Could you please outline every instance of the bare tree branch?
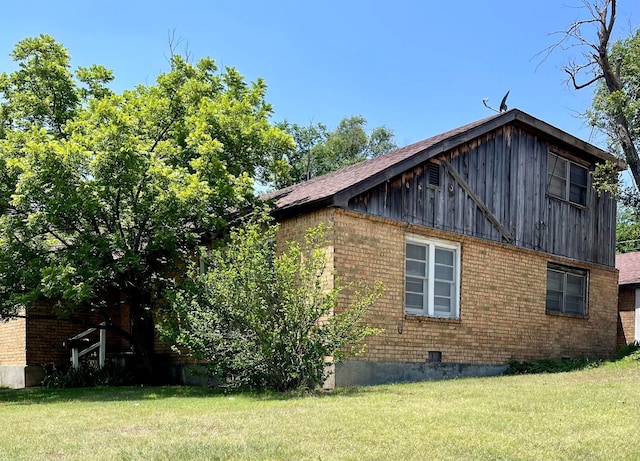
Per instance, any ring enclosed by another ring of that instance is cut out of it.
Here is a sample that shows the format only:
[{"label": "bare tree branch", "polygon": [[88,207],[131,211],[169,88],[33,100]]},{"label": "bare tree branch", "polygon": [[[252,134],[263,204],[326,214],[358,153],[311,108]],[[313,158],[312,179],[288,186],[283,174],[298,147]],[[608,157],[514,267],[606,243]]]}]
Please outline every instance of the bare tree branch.
[{"label": "bare tree branch", "polygon": [[[562,67],[563,71],[567,74],[574,89],[578,90],[586,88],[602,80],[608,94],[624,92],[624,87],[621,77],[621,64],[618,60],[613,67],[610,60],[611,39],[615,24],[617,11],[617,0],[582,0],[583,6],[588,12],[588,18],[578,20],[569,25],[566,30],[552,34],[561,34],[560,39],[535,56],[544,54],[543,63],[550,54],[559,49],[564,50],[575,47],[581,47],[590,51],[582,54],[584,61],[580,63],[570,62]],[[637,187],[640,187],[640,163],[637,150],[633,141],[634,137],[629,124],[622,111],[607,115],[608,135],[620,145]],[[595,29],[596,36],[593,40],[586,38],[583,32],[585,28]],[[626,104],[623,99],[622,106]]]},{"label": "bare tree branch", "polygon": [[593,78],[585,83],[579,85],[576,81],[575,73],[566,68],[564,69],[563,69],[570,77],[574,87],[577,90],[584,88],[591,85],[591,84],[605,76],[602,73],[597,75]]}]

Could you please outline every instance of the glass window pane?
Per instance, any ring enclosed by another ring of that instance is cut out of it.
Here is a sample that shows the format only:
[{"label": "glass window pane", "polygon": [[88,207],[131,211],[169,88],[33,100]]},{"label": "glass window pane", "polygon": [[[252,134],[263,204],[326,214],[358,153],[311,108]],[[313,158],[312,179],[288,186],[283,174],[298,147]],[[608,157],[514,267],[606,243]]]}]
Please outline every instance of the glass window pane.
[{"label": "glass window pane", "polygon": [[570,167],[570,183],[586,188],[588,179],[588,171],[587,169],[576,164],[572,163]]},{"label": "glass window pane", "polygon": [[440,264],[452,266],[454,265],[454,251],[439,248],[435,248],[435,263]]},{"label": "glass window pane", "polygon": [[561,178],[566,179],[567,175],[566,168],[567,170],[567,161],[561,158],[556,155],[549,153],[548,158],[548,174]]},{"label": "glass window pane", "polygon": [[437,296],[451,297],[453,285],[449,283],[443,282],[436,282],[438,281],[434,282],[434,294]]},{"label": "glass window pane", "polygon": [[418,309],[422,310],[423,308],[423,295],[410,293],[406,293],[406,307],[409,308]]},{"label": "glass window pane", "polygon": [[549,185],[549,191],[548,189],[549,194],[561,198],[566,198],[566,182],[564,179],[553,176],[548,177]]},{"label": "glass window pane", "polygon": [[584,296],[584,278],[585,277],[571,274],[567,274],[566,282],[567,288],[566,287],[567,294],[579,296]]},{"label": "glass window pane", "polygon": [[426,277],[426,263],[422,262],[410,260],[406,260],[406,275],[409,276]]},{"label": "glass window pane", "polygon": [[554,267],[547,270],[546,310],[550,311],[577,314],[586,314],[586,299],[587,273],[581,270],[568,268],[564,270],[560,267]]},{"label": "glass window pane", "polygon": [[438,296],[434,297],[434,310],[438,312],[450,312],[451,310],[451,300],[450,298],[440,297],[436,297]]},{"label": "glass window pane", "polygon": [[423,293],[424,287],[423,279],[407,278],[406,283],[406,291],[408,292],[419,293]]},{"label": "glass window pane", "polygon": [[453,267],[444,266],[436,265],[435,268],[435,279],[438,280],[452,281],[454,280],[453,275]]},{"label": "glass window pane", "polygon": [[581,297],[567,295],[565,298],[565,312],[570,313],[574,313],[581,314],[585,313],[584,304],[584,299]]},{"label": "glass window pane", "polygon": [[563,284],[564,286],[564,274],[560,272],[552,270],[547,270],[547,290],[560,291],[560,292],[564,291]]},{"label": "glass window pane", "polygon": [[560,312],[562,311],[562,293],[554,292],[547,292],[546,301],[546,309],[548,310]]},{"label": "glass window pane", "polygon": [[420,260],[426,260],[426,252],[427,248],[424,246],[407,243],[406,246],[406,257],[408,258]]},{"label": "glass window pane", "polygon": [[587,191],[586,187],[578,186],[570,183],[569,201],[581,205],[586,205],[586,195]]}]

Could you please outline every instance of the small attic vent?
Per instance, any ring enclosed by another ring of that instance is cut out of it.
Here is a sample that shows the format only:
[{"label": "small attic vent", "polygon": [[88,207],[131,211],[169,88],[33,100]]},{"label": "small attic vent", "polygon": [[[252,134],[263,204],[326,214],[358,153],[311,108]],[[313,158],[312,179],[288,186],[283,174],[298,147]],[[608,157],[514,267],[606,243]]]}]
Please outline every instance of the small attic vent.
[{"label": "small attic vent", "polygon": [[428,184],[431,186],[440,187],[440,169],[438,164],[431,162],[427,163],[427,170]]}]

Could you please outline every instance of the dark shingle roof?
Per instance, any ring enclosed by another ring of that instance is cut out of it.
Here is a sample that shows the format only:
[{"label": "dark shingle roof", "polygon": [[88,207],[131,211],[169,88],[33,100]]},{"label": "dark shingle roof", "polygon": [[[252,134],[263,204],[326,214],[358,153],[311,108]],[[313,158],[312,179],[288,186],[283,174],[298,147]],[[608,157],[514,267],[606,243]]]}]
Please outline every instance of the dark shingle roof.
[{"label": "dark shingle roof", "polygon": [[615,265],[619,272],[619,285],[640,284],[640,251],[621,254],[616,255]]},{"label": "dark shingle roof", "polygon": [[624,163],[607,153],[517,109],[512,109],[468,124],[362,162],[262,196],[262,200],[273,200],[280,211],[302,208],[307,211],[315,207],[335,205],[342,206],[346,196],[352,196],[378,184],[434,156],[508,123],[515,121],[545,135],[576,148],[597,159],[616,161],[622,169]]}]

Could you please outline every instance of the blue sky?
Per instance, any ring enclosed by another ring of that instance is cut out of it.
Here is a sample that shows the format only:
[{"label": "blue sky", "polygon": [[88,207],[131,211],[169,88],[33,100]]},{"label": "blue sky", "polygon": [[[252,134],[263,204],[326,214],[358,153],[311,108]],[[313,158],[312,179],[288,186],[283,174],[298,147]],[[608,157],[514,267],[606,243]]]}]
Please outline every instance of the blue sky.
[{"label": "blue sky", "polygon": [[[275,108],[274,121],[289,120],[303,125],[319,121],[333,128],[344,116],[363,115],[371,128],[382,124],[392,129],[401,146],[492,114],[481,102],[487,96],[490,104],[497,107],[506,90],[510,90],[508,107],[516,107],[577,136],[603,145],[575,115],[590,106],[591,90],[574,91],[565,85],[561,66],[575,50],[554,53],[544,61],[534,56],[559,38],[549,34],[586,15],[580,0],[517,1],[513,0],[459,1],[397,0],[393,3],[374,0],[276,1],[119,1],[102,2],[69,0],[60,2],[34,0],[5,3],[0,21],[0,71],[12,71],[15,67],[8,55],[20,39],[47,32],[68,48],[75,65],[101,64],[115,71],[114,89],[121,90],[142,83],[152,83],[159,72],[167,70],[168,36],[172,31],[186,43],[193,59],[209,56],[224,66],[234,66],[250,80],[261,76],[269,86],[267,99]],[[640,1],[619,0],[617,34],[625,35],[640,24]]]}]

